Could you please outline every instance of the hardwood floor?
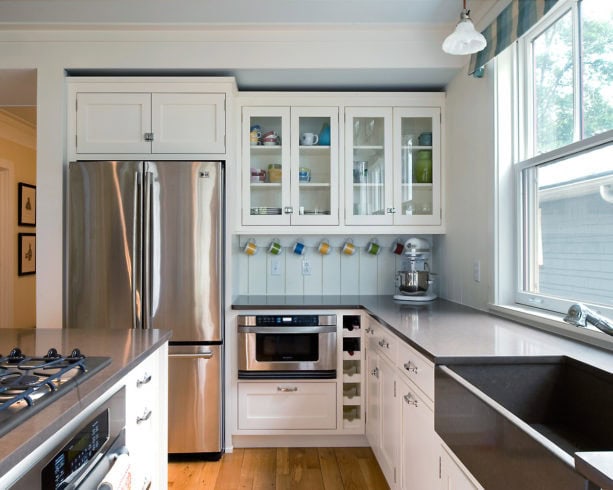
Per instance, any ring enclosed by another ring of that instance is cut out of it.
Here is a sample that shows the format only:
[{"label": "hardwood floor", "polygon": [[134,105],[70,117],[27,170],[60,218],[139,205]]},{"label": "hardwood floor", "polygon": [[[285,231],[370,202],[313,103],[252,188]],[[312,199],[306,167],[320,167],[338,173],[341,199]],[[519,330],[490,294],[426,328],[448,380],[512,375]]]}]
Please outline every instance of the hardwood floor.
[{"label": "hardwood floor", "polygon": [[169,462],[168,472],[169,476],[168,489],[260,490],[264,489],[293,490],[385,490],[389,488],[370,448],[360,447],[358,448],[263,448],[235,449],[233,453],[225,454],[220,461],[215,462],[201,461]]}]

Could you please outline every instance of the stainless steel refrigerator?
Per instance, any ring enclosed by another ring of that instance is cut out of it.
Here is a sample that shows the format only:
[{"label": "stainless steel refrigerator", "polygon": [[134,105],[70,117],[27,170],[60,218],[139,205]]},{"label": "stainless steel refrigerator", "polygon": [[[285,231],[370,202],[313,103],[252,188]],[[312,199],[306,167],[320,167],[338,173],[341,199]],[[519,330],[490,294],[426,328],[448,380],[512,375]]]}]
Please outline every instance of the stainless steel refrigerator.
[{"label": "stainless steel refrigerator", "polygon": [[223,307],[224,167],[223,162],[158,161],[81,161],[69,163],[65,326],[69,328],[150,328],[173,329],[169,352],[169,453],[210,453],[221,456],[223,433]]}]

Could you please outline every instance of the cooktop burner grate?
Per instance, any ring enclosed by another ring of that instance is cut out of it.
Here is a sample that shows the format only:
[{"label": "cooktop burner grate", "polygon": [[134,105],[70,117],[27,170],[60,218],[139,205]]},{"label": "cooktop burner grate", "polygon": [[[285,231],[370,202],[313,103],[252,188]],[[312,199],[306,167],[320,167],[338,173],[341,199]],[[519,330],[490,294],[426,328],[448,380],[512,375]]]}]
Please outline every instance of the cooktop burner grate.
[{"label": "cooktop burner grate", "polygon": [[38,357],[26,355],[17,346],[6,356],[0,355],[0,437],[24,420],[77,386],[81,382],[112,362],[110,357],[87,357],[81,353],[79,349],[75,349],[67,356],[62,355],[54,348],[49,349],[46,355]]}]

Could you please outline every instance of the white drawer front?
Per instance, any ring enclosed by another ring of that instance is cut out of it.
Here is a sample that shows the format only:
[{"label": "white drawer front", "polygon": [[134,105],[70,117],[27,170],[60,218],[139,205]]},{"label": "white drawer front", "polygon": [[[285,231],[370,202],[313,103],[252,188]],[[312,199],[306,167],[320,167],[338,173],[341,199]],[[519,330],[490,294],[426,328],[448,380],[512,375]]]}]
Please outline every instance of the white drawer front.
[{"label": "white drawer front", "polygon": [[270,383],[239,383],[238,391],[239,397],[239,429],[336,429],[336,382],[314,383],[272,382]]},{"label": "white drawer front", "polygon": [[416,386],[420,389],[432,400],[434,400],[434,364],[428,360],[412,348],[403,342],[399,342],[397,365],[400,370],[410,379],[414,382]]}]

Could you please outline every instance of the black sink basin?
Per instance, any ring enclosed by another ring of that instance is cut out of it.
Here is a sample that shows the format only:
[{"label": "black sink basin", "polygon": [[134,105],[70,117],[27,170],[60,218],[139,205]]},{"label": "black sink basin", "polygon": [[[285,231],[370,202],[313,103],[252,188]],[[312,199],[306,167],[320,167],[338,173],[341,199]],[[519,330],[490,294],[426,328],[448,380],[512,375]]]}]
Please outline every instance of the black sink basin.
[{"label": "black sink basin", "polygon": [[613,375],[567,357],[552,357],[530,358],[507,358],[473,359],[468,363],[437,367],[435,389],[435,428],[441,437],[487,490],[519,488],[558,489],[586,489],[586,480],[574,470],[574,453],[580,451],[613,451]]}]

